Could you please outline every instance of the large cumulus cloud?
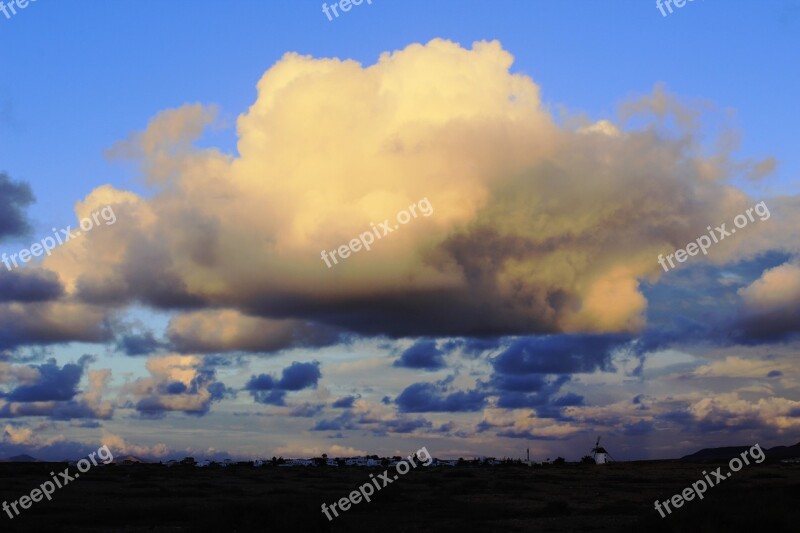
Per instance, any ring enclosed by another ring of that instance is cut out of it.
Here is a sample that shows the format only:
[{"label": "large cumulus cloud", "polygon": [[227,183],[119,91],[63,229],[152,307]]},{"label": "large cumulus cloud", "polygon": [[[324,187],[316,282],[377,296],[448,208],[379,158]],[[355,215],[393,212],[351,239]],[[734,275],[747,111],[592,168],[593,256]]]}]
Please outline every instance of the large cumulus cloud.
[{"label": "large cumulus cloud", "polygon": [[[626,106],[617,121],[556,121],[532,78],[511,72],[513,57],[496,42],[478,42],[469,50],[449,41],[437,40],[382,55],[374,65],[288,54],[261,77],[256,101],[237,121],[238,149],[235,155],[192,145],[215,118],[215,109],[194,104],[159,113],[146,128],[115,147],[111,153],[136,159],[152,192],[147,198],[108,186],[97,189],[75,207],[79,216],[105,204],[116,205],[118,224],[44,260],[45,267],[58,272],[68,295],[90,305],[122,306],[134,302],[190,314],[174,318],[169,334],[177,352],[270,351],[301,345],[296,336],[316,337],[311,346],[334,342],[338,331],[395,336],[486,336],[567,332],[598,333],[636,332],[644,328],[647,303],[640,284],[662,276],[656,256],[686,245],[709,225],[721,223],[754,203],[730,181],[738,170],[727,153],[705,153],[697,113],[661,88]],[[321,250],[332,250],[423,198],[430,200],[434,214],[414,220],[329,270],[320,258]],[[777,203],[772,222],[748,227],[748,237],[719,243],[708,257],[693,259],[720,264],[775,247],[788,249],[774,236],[793,217]],[[643,117],[645,125],[633,129],[626,120]]]}]

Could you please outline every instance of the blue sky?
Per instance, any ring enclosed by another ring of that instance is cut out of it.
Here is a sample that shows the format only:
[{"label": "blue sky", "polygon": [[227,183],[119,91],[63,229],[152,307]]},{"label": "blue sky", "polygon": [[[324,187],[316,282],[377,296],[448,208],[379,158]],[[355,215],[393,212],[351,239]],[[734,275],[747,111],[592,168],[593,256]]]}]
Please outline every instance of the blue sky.
[{"label": "blue sky", "polygon": [[[535,442],[537,454],[579,456],[600,430],[629,458],[672,456],[704,445],[765,439],[797,441],[796,319],[791,312],[797,277],[796,194],[800,167],[792,130],[797,116],[800,3],[695,0],[664,18],[651,1],[372,1],[329,21],[318,2],[100,2],[37,0],[0,26],[0,169],[13,184],[27,184],[37,200],[18,204],[30,229],[0,232],[0,253],[13,254],[103,205],[118,205],[118,222],[0,280],[0,353],[1,456],[22,450],[51,456],[105,439],[139,454],[391,453],[425,445],[442,455],[511,455]],[[435,214],[410,223],[408,235],[328,271],[304,250],[331,248],[425,195]],[[764,198],[774,214],[728,246],[664,274],[654,261]],[[47,388],[52,357],[71,398],[24,403],[26,386]],[[436,146],[426,158],[372,159],[373,138],[407,148]],[[256,389],[298,364],[320,363],[293,389]],[[504,108],[499,87],[531,99],[531,109]],[[604,120],[614,124],[597,140],[577,131]],[[339,209],[323,215],[312,207],[321,198],[338,199]],[[617,302],[603,319],[593,310],[603,294]],[[62,370],[86,354],[79,383]],[[674,124],[682,112],[698,114],[697,126]],[[494,313],[490,319],[471,309],[466,294]],[[556,356],[573,363],[530,372]],[[500,48],[480,53],[472,43],[497,40]],[[384,72],[368,68],[393,51]],[[627,107],[640,111],[629,123],[618,113]],[[353,396],[353,408],[332,407],[336,400]],[[126,340],[142,348],[142,354],[125,355]],[[357,69],[319,59],[357,60]],[[41,284],[51,297],[30,295]],[[398,178],[411,170],[427,179]],[[296,84],[279,93],[284,76]],[[496,71],[507,53],[514,63]],[[766,327],[780,315],[778,332]],[[284,58],[291,51],[309,60]]]}]

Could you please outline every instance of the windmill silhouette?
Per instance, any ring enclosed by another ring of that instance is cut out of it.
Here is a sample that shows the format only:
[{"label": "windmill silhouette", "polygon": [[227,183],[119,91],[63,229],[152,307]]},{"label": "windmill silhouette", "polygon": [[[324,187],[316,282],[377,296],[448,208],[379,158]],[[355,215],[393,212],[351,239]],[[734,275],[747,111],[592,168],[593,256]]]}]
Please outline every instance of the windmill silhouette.
[{"label": "windmill silhouette", "polygon": [[613,460],[613,459],[607,451],[606,449],[600,446],[600,436],[598,436],[595,447],[591,450],[593,458],[596,464],[606,464]]}]

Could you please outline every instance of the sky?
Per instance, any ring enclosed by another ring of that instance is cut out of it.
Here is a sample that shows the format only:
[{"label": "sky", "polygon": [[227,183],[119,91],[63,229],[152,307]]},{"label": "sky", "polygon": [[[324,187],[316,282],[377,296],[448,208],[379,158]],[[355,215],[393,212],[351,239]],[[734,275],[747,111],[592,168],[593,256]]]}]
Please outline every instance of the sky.
[{"label": "sky", "polygon": [[795,124],[799,123],[800,1],[694,0],[663,14],[653,1],[456,1],[373,0],[327,16],[320,1],[287,2],[180,0],[162,3],[39,0],[0,17],[0,330],[0,458],[26,453],[45,460],[75,457],[106,444],[113,453],[151,458],[400,455],[424,446],[439,458],[484,456],[581,459],[599,436],[615,460],[674,458],[708,446],[793,444],[800,440],[800,228]]}]

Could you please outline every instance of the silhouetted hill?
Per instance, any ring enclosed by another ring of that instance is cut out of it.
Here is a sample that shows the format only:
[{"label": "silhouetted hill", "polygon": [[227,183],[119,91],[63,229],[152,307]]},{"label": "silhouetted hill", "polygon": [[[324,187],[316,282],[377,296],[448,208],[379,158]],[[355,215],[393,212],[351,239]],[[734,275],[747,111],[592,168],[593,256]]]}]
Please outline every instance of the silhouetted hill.
[{"label": "silhouetted hill", "polygon": [[[734,457],[741,455],[742,452],[749,450],[752,446],[735,446],[731,447],[706,448],[692,454],[682,457],[681,460],[688,461],[727,461]],[[790,446],[778,446],[767,449],[763,448],[767,460],[775,460],[800,457],[800,443]]]},{"label": "silhouetted hill", "polygon": [[743,452],[750,449],[750,446],[736,446],[732,447],[706,448],[692,454],[682,457],[681,460],[692,461],[728,460],[736,456],[738,456]]},{"label": "silhouetted hill", "polygon": [[768,449],[766,453],[768,459],[777,459],[800,458],[800,443],[790,446],[778,446]]},{"label": "silhouetted hill", "polygon": [[39,460],[31,456],[26,454],[14,456],[6,459],[0,460],[0,462],[40,462]]},{"label": "silhouetted hill", "polygon": [[112,462],[116,464],[134,463],[138,463],[145,464],[149,462],[133,455],[128,455],[126,456],[117,458]]}]

